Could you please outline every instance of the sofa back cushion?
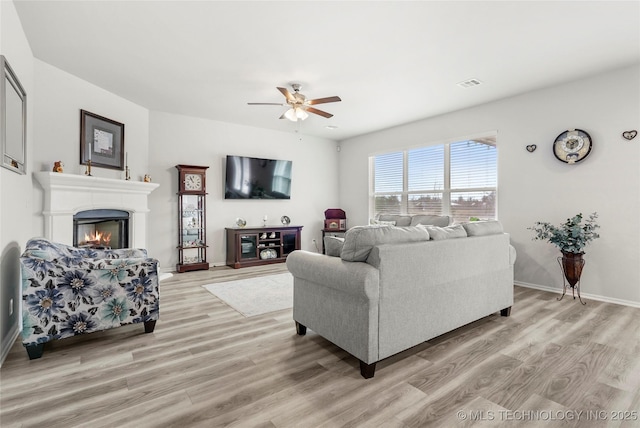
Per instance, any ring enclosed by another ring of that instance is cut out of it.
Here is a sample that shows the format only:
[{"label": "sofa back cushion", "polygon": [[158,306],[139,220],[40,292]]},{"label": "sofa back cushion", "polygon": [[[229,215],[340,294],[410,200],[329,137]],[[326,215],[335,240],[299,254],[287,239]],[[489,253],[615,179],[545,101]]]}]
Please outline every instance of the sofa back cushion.
[{"label": "sofa back cushion", "polygon": [[396,222],[395,220],[385,221],[386,220],[371,219],[370,222],[371,225],[381,225],[396,226]]},{"label": "sofa back cushion", "polygon": [[466,231],[468,236],[481,236],[499,234],[503,233],[503,227],[499,221],[478,221],[474,222],[463,223],[462,225]]},{"label": "sofa back cushion", "polygon": [[429,225],[425,226],[429,233],[432,240],[439,240],[468,237],[465,230],[461,224],[457,224],[450,226],[445,227],[431,226]]},{"label": "sofa back cushion", "polygon": [[449,216],[432,215],[414,215],[411,219],[411,226],[415,226],[420,224],[423,225],[431,225],[441,227],[445,227],[450,225],[451,221]]},{"label": "sofa back cushion", "polygon": [[411,222],[412,216],[408,215],[400,215],[384,214],[380,214],[377,220],[384,222],[395,221],[395,226],[401,227],[410,226]]},{"label": "sofa back cushion", "polygon": [[388,244],[408,242],[428,241],[430,238],[429,233],[425,227],[419,226],[411,226],[403,227],[370,225],[368,226],[358,226],[350,228],[346,233],[344,243],[340,257],[346,261],[362,262],[366,261],[372,248],[379,244]]}]

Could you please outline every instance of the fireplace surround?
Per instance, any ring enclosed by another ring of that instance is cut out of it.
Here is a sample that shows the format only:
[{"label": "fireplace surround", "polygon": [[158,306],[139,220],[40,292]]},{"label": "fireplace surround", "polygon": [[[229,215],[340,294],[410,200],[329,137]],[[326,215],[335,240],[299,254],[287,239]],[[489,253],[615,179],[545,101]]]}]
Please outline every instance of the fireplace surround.
[{"label": "fireplace surround", "polygon": [[35,172],[34,176],[44,190],[44,204],[43,208],[44,226],[44,237],[52,241],[74,246],[74,215],[84,211],[93,210],[119,210],[129,213],[127,245],[132,248],[146,248],[146,221],[148,210],[148,195],[160,185],[156,183],[140,182],[52,172]]}]

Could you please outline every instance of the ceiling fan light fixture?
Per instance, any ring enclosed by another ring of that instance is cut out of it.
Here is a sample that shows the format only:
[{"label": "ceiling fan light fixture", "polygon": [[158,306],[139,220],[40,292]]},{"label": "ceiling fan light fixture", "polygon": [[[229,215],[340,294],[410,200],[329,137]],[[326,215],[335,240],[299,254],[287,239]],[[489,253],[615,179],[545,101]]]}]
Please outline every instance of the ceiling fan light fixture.
[{"label": "ceiling fan light fixture", "polygon": [[304,120],[308,118],[310,113],[321,116],[325,118],[330,118],[334,116],[327,112],[314,107],[315,105],[342,101],[339,96],[335,96],[311,99],[307,99],[305,95],[299,93],[301,86],[298,84],[292,84],[293,94],[283,87],[276,87],[285,96],[286,104],[276,103],[247,103],[250,105],[288,105],[289,109],[285,113],[280,116],[280,119],[287,119],[293,122],[300,120]]},{"label": "ceiling fan light fixture", "polygon": [[295,108],[291,108],[285,112],[284,115],[288,120],[295,122],[299,119],[298,118],[294,109]]},{"label": "ceiling fan light fixture", "polygon": [[305,120],[309,116],[307,112],[304,109],[297,107],[295,110],[296,117],[301,120]]},{"label": "ceiling fan light fixture", "polygon": [[295,122],[299,120],[305,120],[309,115],[305,110],[299,107],[291,107],[290,109],[285,112],[284,116],[289,120]]}]

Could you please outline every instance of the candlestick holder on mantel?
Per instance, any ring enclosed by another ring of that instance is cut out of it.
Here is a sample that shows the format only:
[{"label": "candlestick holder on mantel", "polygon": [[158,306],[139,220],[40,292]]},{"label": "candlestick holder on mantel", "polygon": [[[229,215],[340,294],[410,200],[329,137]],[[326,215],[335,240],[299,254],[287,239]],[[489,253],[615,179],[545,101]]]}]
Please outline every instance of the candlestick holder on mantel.
[{"label": "candlestick holder on mantel", "polygon": [[125,180],[128,181],[130,180],[130,170],[128,164],[128,152],[125,152]]},{"label": "candlestick holder on mantel", "polygon": [[91,160],[90,158],[87,162],[87,164],[86,169],[84,174],[88,176],[92,176],[91,171]]}]

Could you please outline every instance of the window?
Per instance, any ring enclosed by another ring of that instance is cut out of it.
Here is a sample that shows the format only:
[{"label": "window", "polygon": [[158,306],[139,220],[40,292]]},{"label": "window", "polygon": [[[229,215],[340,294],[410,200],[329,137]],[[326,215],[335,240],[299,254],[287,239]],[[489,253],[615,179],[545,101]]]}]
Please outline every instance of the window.
[{"label": "window", "polygon": [[495,219],[497,206],[496,202],[497,184],[497,149],[494,137],[452,143],[372,156],[371,204],[372,218],[382,214],[425,214],[450,215],[455,222],[467,221],[472,218],[485,219]]}]

